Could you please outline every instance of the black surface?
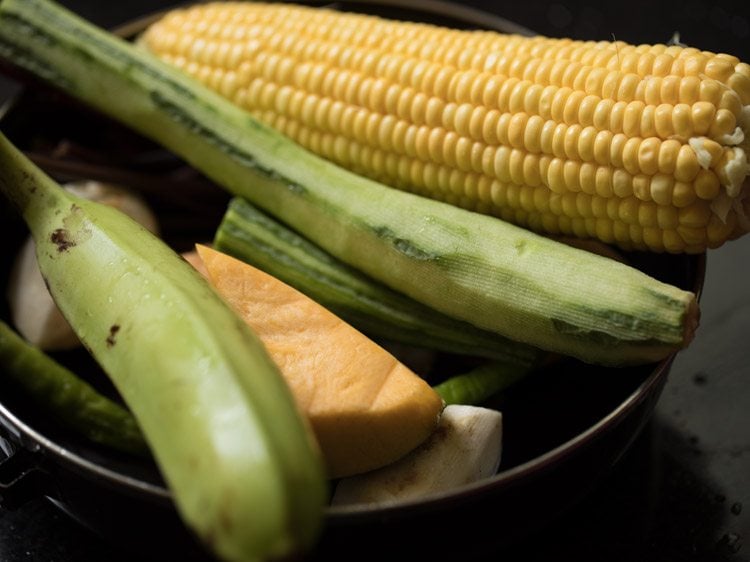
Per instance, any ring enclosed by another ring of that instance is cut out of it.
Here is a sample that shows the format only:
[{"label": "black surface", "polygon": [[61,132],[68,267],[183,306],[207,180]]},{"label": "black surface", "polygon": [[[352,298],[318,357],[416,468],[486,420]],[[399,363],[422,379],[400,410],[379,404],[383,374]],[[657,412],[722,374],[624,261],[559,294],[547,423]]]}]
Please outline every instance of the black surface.
[{"label": "black surface", "polygon": [[[709,253],[701,326],[691,347],[678,356],[651,423],[607,479],[574,509],[511,549],[493,554],[492,559],[539,561],[545,560],[674,562],[683,561],[750,561],[750,524],[750,349],[750,264],[750,236]],[[677,30],[682,41],[705,49],[727,51],[750,61],[750,9],[746,4],[739,12],[735,3],[677,2],[650,3],[639,1],[608,6],[579,2],[502,3],[478,2],[471,3],[548,35],[595,39],[620,39],[634,43],[666,41]],[[0,510],[0,562],[80,562],[132,560],[103,542],[47,502],[39,500],[11,512]],[[62,2],[87,17],[107,27],[170,4],[163,0],[131,0],[127,2],[102,2],[98,0],[70,0]],[[546,505],[537,505],[541,518]]]}]

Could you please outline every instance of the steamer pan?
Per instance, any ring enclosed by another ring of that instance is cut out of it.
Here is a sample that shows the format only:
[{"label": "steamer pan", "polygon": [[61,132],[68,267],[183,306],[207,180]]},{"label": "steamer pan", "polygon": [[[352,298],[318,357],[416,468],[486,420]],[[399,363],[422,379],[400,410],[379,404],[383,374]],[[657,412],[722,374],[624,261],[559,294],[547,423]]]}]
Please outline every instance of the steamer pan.
[{"label": "steamer pan", "polygon": [[[396,551],[400,556],[460,556],[465,560],[498,551],[530,533],[538,532],[593,489],[623,455],[649,419],[664,387],[674,355],[656,364],[624,369],[595,367],[567,359],[534,374],[489,404],[504,412],[504,454],[499,473],[490,479],[452,492],[388,508],[329,508],[323,536],[311,559],[331,560],[356,552],[357,559],[377,559]],[[61,427],[0,379],[0,481],[0,504],[9,510],[34,497],[45,496],[56,506],[112,543],[144,559],[211,560],[181,523],[154,463],[94,446]],[[134,188],[147,199],[161,217],[164,239],[180,252],[196,241],[210,239],[230,197],[176,158],[120,126],[47,89],[28,88],[5,106],[0,122],[3,131],[61,182],[86,176],[95,179],[114,180]],[[525,34],[532,32],[501,18],[447,2],[413,2],[408,10],[397,3],[337,2],[335,8],[463,27],[490,28]],[[700,294],[705,274],[706,255],[678,256],[634,253],[625,255],[632,264],[654,276]],[[4,295],[11,261],[26,234],[23,226],[5,205],[0,210],[0,230],[7,247],[0,258],[0,284]],[[157,15],[150,15],[115,30],[121,35],[130,38]],[[58,358],[86,373],[91,363],[80,354],[70,353]],[[438,353],[430,361],[444,369],[459,368],[462,359]],[[114,393],[100,373],[87,374],[105,392]],[[0,314],[8,319],[7,303],[3,299]],[[111,147],[103,158],[100,147]]]}]

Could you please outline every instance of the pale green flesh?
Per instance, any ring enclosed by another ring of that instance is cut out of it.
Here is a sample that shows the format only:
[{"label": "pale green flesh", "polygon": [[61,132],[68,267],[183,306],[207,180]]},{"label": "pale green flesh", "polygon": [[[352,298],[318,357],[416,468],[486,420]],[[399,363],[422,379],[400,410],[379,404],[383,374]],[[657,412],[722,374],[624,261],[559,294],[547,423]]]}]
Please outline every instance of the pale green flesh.
[{"label": "pale green flesh", "polygon": [[[566,246],[492,218],[388,188],[327,163],[257,121],[227,101],[144,52],[70,17],[42,0],[4,0],[4,12],[15,11],[38,27],[22,36],[13,32],[13,18],[0,21],[0,53],[13,57],[10,41],[34,54],[15,59],[81,99],[171,149],[232,193],[241,195],[288,224],[339,259],[420,302],[446,314],[510,338],[592,362],[615,365],[656,361],[683,346],[687,311],[696,296],[646,276],[633,268]],[[44,68],[63,74],[57,79]]]},{"label": "pale green flesh", "polygon": [[139,423],[186,523],[217,553],[228,560],[251,560],[270,555],[281,555],[311,546],[319,529],[327,490],[321,460],[285,383],[259,341],[191,266],[144,228],[113,208],[72,196],[39,171],[0,134],[0,190],[18,207],[36,242],[38,262],[55,301],[80,338],[108,374]]}]

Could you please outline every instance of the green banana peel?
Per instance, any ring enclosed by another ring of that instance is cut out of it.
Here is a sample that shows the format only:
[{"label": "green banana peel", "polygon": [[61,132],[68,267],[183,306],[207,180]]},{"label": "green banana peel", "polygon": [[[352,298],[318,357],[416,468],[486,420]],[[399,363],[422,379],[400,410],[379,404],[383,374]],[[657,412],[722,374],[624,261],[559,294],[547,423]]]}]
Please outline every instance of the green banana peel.
[{"label": "green banana peel", "polygon": [[259,340],[188,263],[145,228],[115,209],[70,195],[32,163],[0,133],[0,189],[19,211],[36,243],[39,266],[56,303],[77,334],[113,382],[136,419],[173,494],[175,504],[187,526],[221,559],[241,561],[286,556],[311,548],[321,530],[323,508],[328,498],[327,482],[320,454],[307,423],[297,410],[292,395]]}]

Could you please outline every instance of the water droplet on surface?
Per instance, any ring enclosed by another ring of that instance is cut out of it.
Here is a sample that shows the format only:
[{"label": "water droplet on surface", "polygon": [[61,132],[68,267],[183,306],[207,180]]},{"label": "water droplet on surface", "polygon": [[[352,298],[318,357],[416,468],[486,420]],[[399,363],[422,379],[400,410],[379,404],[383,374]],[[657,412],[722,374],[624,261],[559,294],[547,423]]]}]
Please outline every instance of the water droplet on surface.
[{"label": "water droplet on surface", "polygon": [[737,515],[739,515],[742,511],[742,507],[743,507],[741,502],[737,502],[733,503],[730,510],[732,514]]}]

